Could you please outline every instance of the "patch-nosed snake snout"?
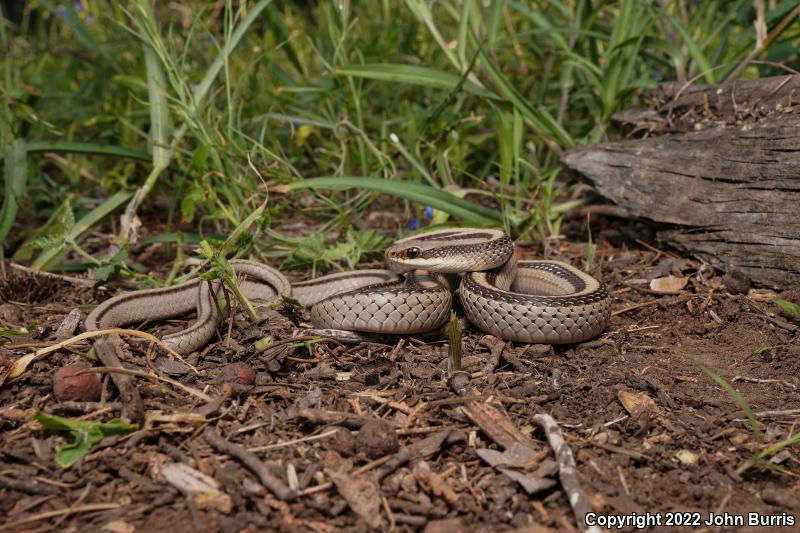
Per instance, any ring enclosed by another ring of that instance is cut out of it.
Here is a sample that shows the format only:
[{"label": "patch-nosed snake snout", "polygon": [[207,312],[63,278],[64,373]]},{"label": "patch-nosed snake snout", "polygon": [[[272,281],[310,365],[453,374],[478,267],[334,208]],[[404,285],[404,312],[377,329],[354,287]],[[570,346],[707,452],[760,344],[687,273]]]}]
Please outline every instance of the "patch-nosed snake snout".
[{"label": "patch-nosed snake snout", "polygon": [[[463,274],[457,293],[468,320],[483,331],[508,340],[530,343],[577,343],[598,335],[606,328],[610,312],[610,300],[605,287],[593,277],[565,263],[547,260],[519,261],[512,241],[502,231],[486,229],[447,229],[429,232],[398,240],[385,251],[386,270],[360,270],[329,275],[314,280],[292,284],[277,270],[259,263],[242,260],[230,261],[234,271],[247,277],[241,286],[247,298],[264,301],[274,300],[277,295],[293,295],[301,304],[311,307],[311,318],[315,327],[381,334],[412,334],[432,331],[442,326],[448,318],[453,296],[449,274]],[[179,353],[189,353],[207,344],[214,335],[220,316],[215,300],[219,285],[195,279],[176,286],[130,292],[107,300],[94,309],[86,319],[86,330],[107,328],[147,320],[161,320],[197,309],[198,320],[188,328],[162,338],[165,343]]]}]

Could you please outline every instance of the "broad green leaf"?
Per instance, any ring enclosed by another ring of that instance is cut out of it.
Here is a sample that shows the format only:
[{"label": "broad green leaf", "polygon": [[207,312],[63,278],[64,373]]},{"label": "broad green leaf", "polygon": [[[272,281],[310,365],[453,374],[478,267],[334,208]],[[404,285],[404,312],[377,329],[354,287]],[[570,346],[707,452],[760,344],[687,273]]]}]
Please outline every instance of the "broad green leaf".
[{"label": "broad green leaf", "polygon": [[782,299],[778,298],[774,298],[770,301],[774,304],[780,307],[786,315],[794,319],[800,319],[800,306],[792,302]]},{"label": "broad green leaf", "polygon": [[112,145],[108,145],[67,141],[34,141],[27,144],[27,152],[36,152],[79,153],[85,154],[100,155],[105,155],[148,161],[152,158],[147,153]]},{"label": "broad green leaf", "polygon": [[17,140],[5,147],[4,152],[4,187],[5,191],[3,205],[0,211],[0,245],[1,247],[16,218],[19,200],[25,195],[27,186],[27,149],[25,143],[21,140]]},{"label": "broad green leaf", "polygon": [[71,467],[87,454],[95,444],[100,443],[105,437],[122,434],[138,429],[138,425],[124,423],[118,419],[113,419],[109,422],[85,421],[67,418],[41,412],[35,415],[36,420],[46,429],[57,432],[68,432],[74,440],[60,448],[57,452],[55,459],[58,466],[65,469]]},{"label": "broad green leaf", "polygon": [[[349,76],[418,85],[450,90],[457,88],[461,82],[462,76],[427,67],[399,64],[383,63],[379,64],[359,64],[338,66],[335,71],[337,75]],[[492,99],[501,99],[498,95],[468,80],[464,80],[463,85],[464,90],[479,96]]]},{"label": "broad green leaf", "polygon": [[10,338],[21,336],[25,336],[30,333],[26,331],[20,331],[9,329],[0,329],[0,336]]},{"label": "broad green leaf", "polygon": [[[76,222],[69,235],[69,239],[77,243],[89,229],[113,211],[128,199],[133,194],[129,191],[119,191]],[[46,269],[52,266],[64,253],[60,250],[45,250],[36,258],[31,267],[38,269]]]},{"label": "broad green leaf", "polygon": [[470,201],[427,185],[409,182],[371,177],[331,176],[307,179],[294,182],[287,186],[287,190],[293,190],[306,188],[313,189],[330,189],[335,190],[358,189],[366,189],[402,198],[423,205],[429,205],[433,208],[446,212],[464,221],[485,225],[496,225],[501,223],[502,219],[500,214]]}]

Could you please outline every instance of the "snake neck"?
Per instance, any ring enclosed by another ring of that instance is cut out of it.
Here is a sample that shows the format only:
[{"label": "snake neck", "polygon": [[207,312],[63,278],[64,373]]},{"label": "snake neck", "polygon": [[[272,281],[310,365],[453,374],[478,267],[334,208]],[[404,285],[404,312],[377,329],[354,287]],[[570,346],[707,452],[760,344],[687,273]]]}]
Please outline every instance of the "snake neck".
[{"label": "snake neck", "polygon": [[514,244],[514,250],[507,261],[502,265],[493,271],[496,287],[507,292],[509,290],[517,274],[517,266],[520,254],[521,253],[518,247]]}]

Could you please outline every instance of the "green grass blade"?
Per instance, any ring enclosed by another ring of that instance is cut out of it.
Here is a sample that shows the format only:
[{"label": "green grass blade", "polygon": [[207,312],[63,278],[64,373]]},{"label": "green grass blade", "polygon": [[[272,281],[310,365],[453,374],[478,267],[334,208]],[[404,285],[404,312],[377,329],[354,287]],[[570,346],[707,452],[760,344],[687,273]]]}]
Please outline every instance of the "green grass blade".
[{"label": "green grass blade", "polygon": [[486,32],[487,38],[487,43],[490,50],[494,50],[501,25],[503,16],[503,9],[505,4],[505,0],[492,0],[489,9]]},{"label": "green grass blade", "polygon": [[550,41],[563,51],[568,51],[570,48],[569,43],[562,32],[563,30],[557,24],[553,24],[549,18],[537,11],[534,11],[528,4],[528,2],[521,2],[514,0],[508,0],[508,5],[515,10],[530,20],[536,27],[540,28]]},{"label": "green grass blade", "polygon": [[261,0],[252,9],[231,34],[231,38],[226,44],[226,46],[215,59],[209,67],[201,81],[194,90],[193,94],[197,103],[201,102],[206,96],[217,76],[225,64],[228,57],[237,46],[249,28],[265,8],[271,4],[272,0]]},{"label": "green grass blade", "polygon": [[520,112],[537,132],[546,139],[555,140],[562,148],[570,148],[575,144],[568,132],[554,119],[546,109],[533,107],[510,83],[491,59],[486,55],[484,51],[480,49],[479,56],[482,64],[496,86],[501,95],[508,99]]},{"label": "green grass blade", "polygon": [[[131,197],[132,192],[123,190],[116,193],[76,222],[69,237],[76,242],[93,226],[112,212]],[[58,250],[45,250],[36,258],[31,267],[38,269],[48,269],[67,252]]]},{"label": "green grass blade", "polygon": [[166,76],[154,49],[147,44],[143,42],[143,50],[147,75],[147,81],[150,117],[150,141],[152,149],[152,160],[155,167],[168,167],[171,157],[171,152],[168,146],[170,127],[169,109],[167,99],[167,89]]},{"label": "green grass blade", "polygon": [[97,155],[104,155],[148,161],[151,161],[151,156],[147,153],[113,145],[108,145],[89,143],[66,141],[35,141],[27,143],[27,149],[28,153],[39,152],[74,153]]},{"label": "green grass blade", "polygon": [[288,190],[307,189],[328,189],[335,190],[358,189],[365,189],[402,198],[423,205],[427,205],[468,222],[486,225],[498,225],[502,220],[500,214],[467,200],[458,197],[450,193],[422,184],[370,177],[334,176],[307,179],[294,182],[288,185]]},{"label": "green grass blade", "polygon": [[800,319],[800,306],[792,302],[783,299],[777,298],[773,298],[770,302],[780,307],[786,315],[794,319]]},{"label": "green grass blade", "polygon": [[24,141],[18,139],[4,148],[4,187],[5,191],[3,205],[0,211],[0,247],[5,239],[11,228],[18,212],[18,201],[25,195],[27,186],[27,153]]},{"label": "green grass blade", "polygon": [[61,3],[60,1],[58,6],[46,0],[39,0],[40,5],[50,11],[57,17],[63,21],[65,25],[73,30],[83,46],[92,52],[101,55],[105,55],[105,51],[101,45],[96,41],[76,12],[70,3]]},{"label": "green grass blade", "polygon": [[302,75],[305,76],[305,70],[301,61],[290,39],[289,33],[281,18],[281,15],[274,6],[270,6],[265,12],[265,17],[268,24],[276,34],[278,40],[282,42],[280,49],[284,52],[294,68]]},{"label": "green grass blade", "polygon": [[451,49],[441,34],[438,28],[434,22],[434,18],[429,6],[425,0],[405,0],[406,5],[418,20],[427,26],[434,39],[453,66],[461,72],[463,65],[459,64],[458,59]]},{"label": "green grass blade", "polygon": [[698,45],[686,29],[675,17],[671,17],[672,24],[676,31],[679,33],[684,45],[688,48],[689,54],[695,62],[699,72],[708,84],[716,84],[716,77],[715,72],[707,58]]},{"label": "green grass blade", "polygon": [[749,422],[756,441],[760,442],[762,438],[761,432],[758,426],[758,422],[748,402],[730,383],[720,376],[713,370],[703,364],[695,357],[693,353],[689,352],[689,354],[695,364],[707,375],[730,395],[738,406],[745,414]]},{"label": "green grass blade", "polygon": [[631,0],[622,0],[619,11],[616,16],[614,24],[608,45],[610,50],[612,50],[627,39],[628,32],[632,31],[631,23],[631,19],[633,3]]},{"label": "green grass blade", "polygon": [[[338,66],[335,70],[336,74],[340,75],[425,86],[448,90],[454,90],[461,84],[462,76],[427,67],[399,64],[381,63],[379,64],[358,64]],[[468,80],[464,80],[463,85],[464,90],[475,95],[496,100],[501,98],[498,95]]]}]

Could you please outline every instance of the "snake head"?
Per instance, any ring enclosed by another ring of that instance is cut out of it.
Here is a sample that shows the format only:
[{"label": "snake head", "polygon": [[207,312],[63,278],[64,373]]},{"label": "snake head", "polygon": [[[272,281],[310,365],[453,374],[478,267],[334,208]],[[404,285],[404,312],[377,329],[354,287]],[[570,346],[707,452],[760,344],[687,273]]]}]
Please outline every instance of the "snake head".
[{"label": "snake head", "polygon": [[425,251],[422,247],[415,245],[407,245],[397,244],[388,248],[385,253],[385,262],[390,269],[397,272],[404,272],[419,269],[434,269],[438,261],[431,261],[432,258],[426,257]]},{"label": "snake head", "polygon": [[463,228],[448,228],[414,235],[397,241],[385,251],[386,267],[396,272],[405,272],[413,270],[424,270],[445,273],[453,273],[494,268],[505,262],[514,249],[510,240],[503,232],[498,230]]}]

